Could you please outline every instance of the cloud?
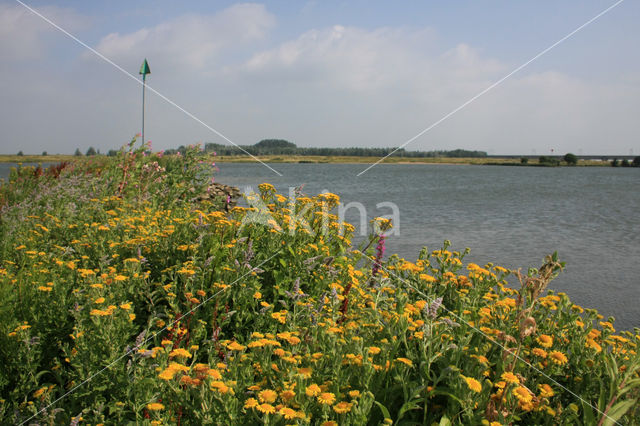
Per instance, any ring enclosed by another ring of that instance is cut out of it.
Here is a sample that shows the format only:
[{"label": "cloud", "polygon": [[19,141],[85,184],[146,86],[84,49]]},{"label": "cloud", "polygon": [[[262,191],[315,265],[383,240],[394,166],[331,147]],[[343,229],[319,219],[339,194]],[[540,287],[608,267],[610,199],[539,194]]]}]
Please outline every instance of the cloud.
[{"label": "cloud", "polygon": [[[42,55],[51,42],[51,34],[59,34],[61,40],[64,36],[50,24],[21,5],[0,4],[0,54],[4,61],[17,62],[30,60]],[[85,28],[90,22],[90,18],[81,15],[70,9],[53,6],[37,7],[38,12],[65,29],[75,31]]]},{"label": "cloud", "polygon": [[[279,120],[288,133],[298,135],[297,141],[305,145],[345,145],[398,146],[473,97],[514,69],[520,64],[498,60],[466,43],[449,46],[443,44],[436,32],[428,29],[384,28],[370,30],[354,27],[335,26],[328,28],[311,30],[278,46],[256,53],[236,70],[245,87],[251,87],[254,101],[277,99],[277,104],[255,114],[256,121],[272,122]],[[601,142],[611,138],[620,144],[633,143],[633,111],[640,107],[637,85],[607,81],[603,82],[587,81],[553,69],[552,64],[549,69],[535,72],[525,69],[504,82],[408,146],[407,149],[451,149],[455,148],[482,149],[497,153],[529,153],[537,147],[539,153],[549,150],[592,153],[611,150]]]},{"label": "cloud", "polygon": [[[472,40],[446,41],[432,28],[391,27],[369,28],[336,25],[305,31],[275,44],[273,40],[282,33],[273,15],[261,4],[240,4],[211,15],[184,15],[126,33],[112,33],[102,37],[96,48],[135,75],[143,57],[148,57],[153,73],[148,84],[239,144],[251,144],[268,137],[287,138],[302,146],[399,146],[520,65],[478,49]],[[612,80],[586,79],[554,68],[554,63],[545,59],[518,73],[406,147],[411,150],[467,148],[514,154],[547,153],[551,147],[557,152],[626,153],[636,145],[634,112],[640,110],[640,74]],[[24,140],[24,152],[54,151],[53,145],[63,146],[60,151],[86,150],[90,144],[105,150],[118,146],[139,131],[140,87],[86,50],[77,58],[71,41],[69,51],[58,49],[26,69],[20,60],[0,70],[0,92],[6,101],[0,111],[0,125],[3,129],[3,142]],[[159,150],[198,141],[226,142],[148,91],[145,133]],[[0,52],[14,52],[7,58],[32,58],[47,51],[51,27],[16,7],[0,6]],[[49,9],[68,26],[79,25],[79,16],[65,9]]]},{"label": "cloud", "polygon": [[112,33],[102,38],[96,48],[100,52],[111,59],[118,61],[132,59],[139,61],[141,57],[153,58],[156,63],[179,68],[185,67],[200,69],[211,64],[213,59],[222,51],[238,48],[246,43],[264,39],[275,23],[275,18],[261,4],[237,4],[212,15],[184,15],[149,28],[144,28],[128,34]]}]

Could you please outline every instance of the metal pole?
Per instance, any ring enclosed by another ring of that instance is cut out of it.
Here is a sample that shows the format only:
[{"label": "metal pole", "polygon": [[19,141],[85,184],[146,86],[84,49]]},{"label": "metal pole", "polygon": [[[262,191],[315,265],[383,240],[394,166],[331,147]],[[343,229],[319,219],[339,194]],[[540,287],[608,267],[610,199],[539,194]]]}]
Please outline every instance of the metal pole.
[{"label": "metal pole", "polygon": [[145,143],[144,132],[145,110],[145,98],[146,78],[146,74],[143,74],[143,83],[142,104],[142,130],[141,134],[142,138],[142,144],[144,144]]}]

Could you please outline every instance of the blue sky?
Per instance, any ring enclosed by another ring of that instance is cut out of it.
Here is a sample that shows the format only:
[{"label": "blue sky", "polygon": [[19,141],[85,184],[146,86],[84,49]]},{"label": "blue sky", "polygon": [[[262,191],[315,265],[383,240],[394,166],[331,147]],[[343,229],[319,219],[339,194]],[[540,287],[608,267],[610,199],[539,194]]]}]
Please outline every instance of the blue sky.
[{"label": "blue sky", "polygon": [[[252,144],[263,138],[286,138],[302,146],[398,146],[615,2],[611,1],[458,2],[419,2],[343,1],[238,3],[234,2],[180,2],[159,0],[134,2],[33,1],[28,4],[135,75],[143,58],[147,56],[152,70],[149,85],[236,143]],[[602,154],[640,154],[637,119],[640,109],[639,3],[628,0],[407,146],[407,149],[480,149],[495,154],[545,154],[551,151]],[[140,130],[140,86],[15,2],[0,2],[0,153],[70,152],[92,146],[103,151],[120,146]],[[154,94],[149,92],[146,135],[158,150],[196,142],[226,142],[221,138]]]}]

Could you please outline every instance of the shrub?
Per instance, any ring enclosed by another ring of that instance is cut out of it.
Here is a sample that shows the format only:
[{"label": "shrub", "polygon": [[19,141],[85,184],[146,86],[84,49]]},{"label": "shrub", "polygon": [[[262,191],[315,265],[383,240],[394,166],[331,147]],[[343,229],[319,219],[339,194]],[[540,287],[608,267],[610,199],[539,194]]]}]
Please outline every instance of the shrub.
[{"label": "shrub", "polygon": [[571,153],[568,153],[563,156],[563,160],[568,164],[566,165],[574,166],[576,165],[578,161],[578,157],[575,155]]},{"label": "shrub", "polygon": [[555,158],[546,156],[540,156],[538,160],[538,164],[545,166],[558,166],[559,164],[559,160]]}]

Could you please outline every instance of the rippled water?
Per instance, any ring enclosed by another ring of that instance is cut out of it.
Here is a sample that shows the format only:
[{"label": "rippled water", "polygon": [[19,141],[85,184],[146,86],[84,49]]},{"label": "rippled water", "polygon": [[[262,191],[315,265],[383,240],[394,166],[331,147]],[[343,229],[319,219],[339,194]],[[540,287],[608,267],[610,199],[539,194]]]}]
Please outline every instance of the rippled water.
[{"label": "rippled water", "polygon": [[[345,203],[356,201],[366,206],[369,218],[390,213],[389,208],[377,209],[376,203],[387,201],[395,203],[400,208],[399,236],[391,236],[387,243],[387,253],[396,253],[413,261],[422,247],[439,248],[445,239],[452,241],[454,250],[472,249],[467,260],[482,264],[490,261],[510,268],[539,266],[545,255],[557,250],[561,259],[567,262],[566,270],[549,287],[567,293],[577,304],[598,309],[604,316],[615,316],[617,328],[640,327],[640,197],[638,191],[640,169],[618,168],[555,168],[433,165],[378,165],[360,177],[355,177],[365,166],[348,164],[272,164],[284,175],[280,177],[258,163],[219,164],[218,181],[240,187],[252,186],[255,190],[260,182],[271,182],[281,193],[288,194],[288,188],[305,184],[304,192],[312,195],[325,190],[338,194]],[[354,209],[347,212],[347,220],[355,224],[360,218]],[[8,176],[10,165],[0,164],[0,178]]]},{"label": "rippled water", "polygon": [[[305,183],[304,192],[313,194],[326,190],[340,195],[343,202],[358,201],[365,205],[370,218],[390,213],[389,208],[377,209],[375,204],[386,201],[396,203],[400,210],[400,235],[389,237],[386,253],[395,253],[414,261],[422,247],[439,248],[445,239],[450,240],[456,250],[472,248],[467,260],[482,264],[490,261],[510,268],[539,266],[545,255],[557,250],[561,259],[567,262],[566,270],[551,284],[550,288],[567,292],[575,303],[598,309],[605,317],[614,315],[618,328],[640,327],[640,218],[639,169],[617,168],[546,168],[524,167],[426,165],[378,165],[360,177],[355,177],[365,166],[349,164],[272,164],[283,176],[279,177],[261,164],[219,164],[218,181],[243,188],[249,184],[255,189],[260,182],[271,182],[281,192],[288,193],[288,187]],[[358,213],[352,209],[346,216],[352,223],[359,221]]]}]

